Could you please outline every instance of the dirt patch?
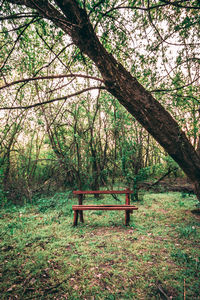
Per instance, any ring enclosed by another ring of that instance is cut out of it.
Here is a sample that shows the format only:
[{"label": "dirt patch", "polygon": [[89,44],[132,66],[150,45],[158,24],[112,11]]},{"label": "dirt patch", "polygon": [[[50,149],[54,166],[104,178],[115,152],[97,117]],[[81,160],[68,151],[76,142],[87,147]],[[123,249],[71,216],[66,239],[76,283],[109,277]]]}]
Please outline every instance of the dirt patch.
[{"label": "dirt patch", "polygon": [[163,214],[167,214],[169,212],[163,209],[159,209],[156,211],[158,211]]},{"label": "dirt patch", "polygon": [[152,181],[147,181],[140,184],[140,188],[147,190],[151,190],[160,192],[161,191],[165,192],[169,191],[180,192],[188,194],[194,194],[193,184],[189,182],[188,182],[187,178],[165,178],[158,183],[159,184],[153,185],[155,183]]}]

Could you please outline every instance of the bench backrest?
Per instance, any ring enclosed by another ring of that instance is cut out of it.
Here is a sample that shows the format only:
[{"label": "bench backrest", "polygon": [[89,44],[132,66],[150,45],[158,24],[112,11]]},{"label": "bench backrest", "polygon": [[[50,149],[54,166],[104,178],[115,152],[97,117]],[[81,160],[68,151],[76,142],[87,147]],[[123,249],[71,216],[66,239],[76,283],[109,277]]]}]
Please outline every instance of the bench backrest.
[{"label": "bench backrest", "polygon": [[73,194],[78,194],[76,195],[85,194],[130,194],[135,193],[131,190],[125,189],[127,190],[107,190],[91,191],[73,191]]}]

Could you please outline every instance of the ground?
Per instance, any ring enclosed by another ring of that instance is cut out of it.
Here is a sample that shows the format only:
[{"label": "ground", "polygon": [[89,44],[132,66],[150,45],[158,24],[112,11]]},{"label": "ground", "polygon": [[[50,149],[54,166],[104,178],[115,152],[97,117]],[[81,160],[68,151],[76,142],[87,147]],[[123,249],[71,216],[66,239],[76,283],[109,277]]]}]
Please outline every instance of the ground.
[{"label": "ground", "polygon": [[[85,223],[73,228],[73,212],[70,206],[77,203],[77,199],[68,192],[57,194],[53,197],[40,199],[34,204],[21,207],[9,207],[1,210],[0,219],[1,244],[0,273],[0,287],[1,299],[95,299],[120,299],[199,299],[199,288],[200,282],[199,275],[200,265],[199,238],[200,234],[199,225],[199,216],[191,213],[197,203],[195,196],[184,195],[180,193],[145,193],[142,200],[135,204],[140,208],[132,214],[129,228],[124,225],[124,212],[110,211],[84,211]],[[89,195],[86,199],[87,203],[95,203],[99,201],[103,203],[117,203],[109,194],[98,200]],[[119,197],[124,203],[124,195]]]},{"label": "ground", "polygon": [[186,177],[179,177],[175,178],[175,177],[170,178],[169,176],[163,179],[164,180],[159,181],[159,184],[153,185],[155,180],[153,181],[147,181],[140,184],[141,188],[143,188],[147,190],[160,191],[168,191],[179,192],[187,194],[194,194],[194,190],[193,185]]}]

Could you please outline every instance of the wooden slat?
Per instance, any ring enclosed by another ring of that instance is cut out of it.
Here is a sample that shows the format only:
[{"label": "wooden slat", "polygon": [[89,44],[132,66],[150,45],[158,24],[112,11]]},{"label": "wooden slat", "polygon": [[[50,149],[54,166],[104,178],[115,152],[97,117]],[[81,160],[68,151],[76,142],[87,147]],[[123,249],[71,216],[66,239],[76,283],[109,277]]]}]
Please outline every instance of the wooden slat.
[{"label": "wooden slat", "polygon": [[114,190],[110,191],[108,190],[102,191],[104,190],[94,191],[82,191],[78,190],[80,191],[73,191],[73,194],[78,194],[76,195],[85,194],[131,194],[134,192],[130,190]]},{"label": "wooden slat", "polygon": [[125,205],[121,204],[123,205],[110,205],[104,204],[106,205],[102,204],[104,205],[97,205],[90,204],[86,205],[74,205],[71,207],[89,207],[87,206],[92,207],[100,207],[98,208],[105,207],[137,207],[134,205],[129,205],[123,204]]},{"label": "wooden slat", "polygon": [[134,210],[138,210],[138,208],[134,206],[122,206],[118,207],[114,206],[110,207],[111,206],[84,206],[80,205],[82,206],[72,206],[72,209],[75,210],[131,210],[129,211]]}]

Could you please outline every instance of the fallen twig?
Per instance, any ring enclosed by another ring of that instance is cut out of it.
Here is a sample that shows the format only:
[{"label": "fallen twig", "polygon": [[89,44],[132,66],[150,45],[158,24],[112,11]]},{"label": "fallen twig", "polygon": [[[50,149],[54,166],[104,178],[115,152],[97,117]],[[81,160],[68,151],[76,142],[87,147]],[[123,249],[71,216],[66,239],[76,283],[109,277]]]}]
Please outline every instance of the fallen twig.
[{"label": "fallen twig", "polygon": [[166,294],[161,285],[159,285],[157,286],[159,291],[167,300],[171,300],[173,298],[171,297],[170,297]]}]

